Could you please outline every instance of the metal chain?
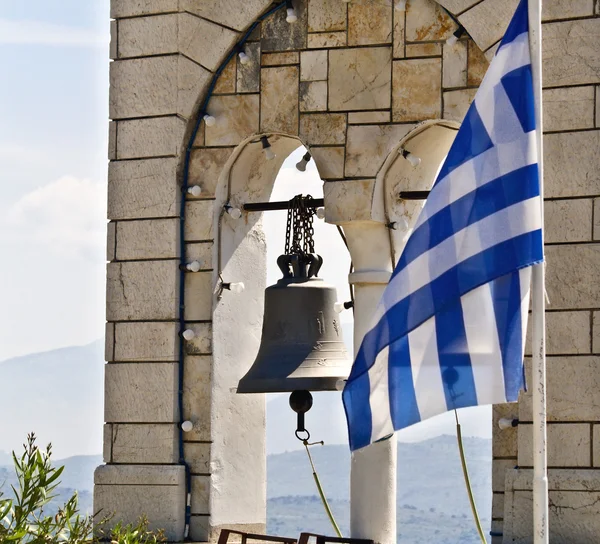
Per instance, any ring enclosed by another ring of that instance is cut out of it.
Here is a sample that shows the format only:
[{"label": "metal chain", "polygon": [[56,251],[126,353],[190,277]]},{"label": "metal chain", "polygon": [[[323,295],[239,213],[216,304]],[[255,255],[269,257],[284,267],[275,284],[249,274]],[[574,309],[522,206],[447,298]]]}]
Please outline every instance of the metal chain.
[{"label": "metal chain", "polygon": [[303,196],[298,194],[290,202],[290,208],[288,209],[286,230],[285,253],[289,255],[307,255],[315,252],[314,245],[314,231],[313,222],[316,212],[316,208],[307,204],[313,200],[311,195]]}]

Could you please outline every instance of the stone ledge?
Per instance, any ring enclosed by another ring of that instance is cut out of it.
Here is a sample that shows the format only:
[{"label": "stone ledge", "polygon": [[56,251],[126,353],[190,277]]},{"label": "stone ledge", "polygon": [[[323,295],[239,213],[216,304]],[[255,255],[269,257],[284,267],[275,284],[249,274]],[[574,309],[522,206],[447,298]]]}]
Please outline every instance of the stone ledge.
[{"label": "stone ledge", "polygon": [[94,483],[98,485],[158,485],[162,486],[177,485],[185,485],[185,468],[181,465],[102,465],[97,467],[94,473]]}]

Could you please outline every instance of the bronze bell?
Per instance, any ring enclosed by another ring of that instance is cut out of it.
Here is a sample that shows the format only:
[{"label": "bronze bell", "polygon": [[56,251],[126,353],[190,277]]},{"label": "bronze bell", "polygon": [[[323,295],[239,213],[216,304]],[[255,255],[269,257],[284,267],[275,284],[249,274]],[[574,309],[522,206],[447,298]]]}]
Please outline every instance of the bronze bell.
[{"label": "bronze bell", "polygon": [[277,263],[285,276],[265,291],[264,316],[261,343],[257,357],[250,369],[240,381],[237,389],[238,393],[292,392],[298,390],[309,390],[313,391],[336,390],[339,381],[348,377],[352,363],[343,342],[342,331],[338,315],[334,312],[334,305],[337,300],[335,287],[316,277],[322,262],[320,255],[281,255]]}]

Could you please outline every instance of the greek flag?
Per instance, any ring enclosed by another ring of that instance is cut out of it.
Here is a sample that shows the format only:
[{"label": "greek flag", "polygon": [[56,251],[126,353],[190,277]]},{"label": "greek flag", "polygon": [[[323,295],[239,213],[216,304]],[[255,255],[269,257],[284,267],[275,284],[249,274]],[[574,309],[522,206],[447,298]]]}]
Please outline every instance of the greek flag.
[{"label": "greek flag", "polygon": [[541,205],[537,151],[533,84],[529,44],[527,1],[522,0],[456,137],[376,311],[372,327],[364,338],[343,393],[351,450],[362,448],[399,430],[446,411],[469,406],[516,401],[523,386],[523,360],[532,265],[543,261]]}]

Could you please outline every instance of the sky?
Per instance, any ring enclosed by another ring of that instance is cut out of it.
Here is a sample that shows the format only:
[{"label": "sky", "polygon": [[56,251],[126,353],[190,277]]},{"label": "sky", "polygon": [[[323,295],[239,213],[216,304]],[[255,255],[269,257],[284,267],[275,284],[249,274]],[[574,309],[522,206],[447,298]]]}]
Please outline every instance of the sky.
[{"label": "sky", "polygon": [[[105,310],[107,149],[108,135],[109,0],[0,0],[0,62],[3,67],[0,88],[0,289],[0,361],[20,355],[93,342],[104,335]],[[338,288],[338,301],[349,300],[347,280],[350,260],[335,227],[315,219],[316,250],[326,258],[320,275]],[[284,164],[272,195],[273,200],[288,199],[299,193],[322,197],[322,185],[312,161],[304,174],[293,167],[305,151],[300,147]],[[278,270],[274,264],[283,247],[285,212],[272,212],[263,218],[269,249],[268,283],[278,280]],[[468,412],[464,431],[466,435],[490,436],[489,407]],[[432,433],[453,432],[454,424],[450,413],[406,434],[408,440],[417,440]],[[351,311],[341,314],[342,321],[352,321]]]},{"label": "sky", "polygon": [[0,253],[2,260],[0,271],[0,361],[18,355],[65,346],[86,344],[104,335],[104,303],[108,90],[109,3],[105,0],[86,1],[76,0],[0,0],[0,62],[3,67],[0,88]]}]

